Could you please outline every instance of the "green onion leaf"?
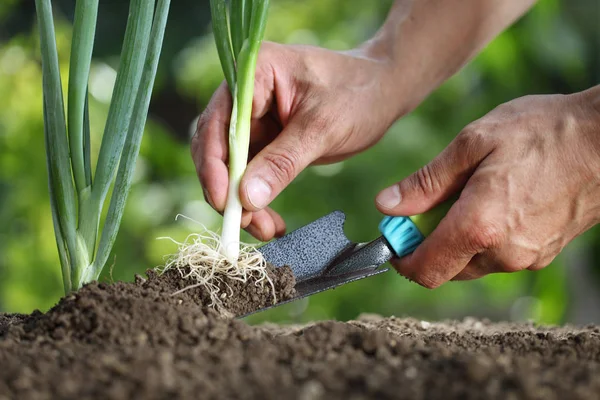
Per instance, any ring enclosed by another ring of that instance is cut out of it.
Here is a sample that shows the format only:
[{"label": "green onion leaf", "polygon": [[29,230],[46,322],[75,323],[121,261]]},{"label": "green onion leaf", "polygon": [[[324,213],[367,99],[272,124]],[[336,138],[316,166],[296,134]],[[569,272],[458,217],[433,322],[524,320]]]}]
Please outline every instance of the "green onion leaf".
[{"label": "green onion leaf", "polygon": [[98,0],[78,0],[76,4],[69,74],[68,91],[68,130],[72,167],[77,191],[80,192],[91,183],[86,176],[86,169],[84,157],[84,133],[87,128],[89,132],[89,124],[86,128],[87,100],[88,94],[87,90],[95,33],[98,9]]},{"label": "green onion leaf", "polygon": [[128,131],[145,61],[151,29],[155,0],[131,0],[130,9],[120,63],[100,149],[92,191],[93,200],[98,208],[103,204],[115,174],[122,153],[125,140]]},{"label": "green onion leaf", "polygon": [[[65,242],[60,225],[59,214],[53,194],[55,190],[50,172],[48,175],[48,185],[50,197],[50,201],[53,224],[57,246],[59,251],[59,259],[60,261],[62,274],[64,291],[67,293],[71,290],[71,268],[67,251],[66,252]],[[50,147],[49,142],[49,136],[46,122],[44,122],[44,130],[45,146],[47,155]],[[47,168],[49,172],[51,168],[50,157],[46,156]],[[44,121],[47,121],[46,107],[44,104]]]},{"label": "green onion leaf", "polygon": [[269,5],[269,0],[253,0],[252,5],[252,11],[249,36],[251,51],[257,56],[262,41],[264,37],[264,33],[266,28],[267,17]]},{"label": "green onion leaf", "polygon": [[253,0],[246,0],[246,3],[244,9],[244,21],[243,25],[244,33],[244,39],[247,39],[250,35],[250,30],[251,20],[253,5]]},{"label": "green onion leaf", "polygon": [[[53,20],[52,9],[50,0],[36,0],[36,9],[40,34],[40,40],[42,60],[44,115],[44,128],[49,181],[49,186],[53,219],[60,229],[56,234],[58,245],[66,240],[69,251],[69,263],[65,262],[67,255],[63,252],[60,257],[64,272],[64,266],[77,264],[76,239],[75,231],[76,207],[75,193],[72,179],[66,125],[64,113],[64,104]],[[65,282],[70,278],[63,277]],[[71,277],[74,271],[70,271]]]},{"label": "green onion leaf", "polygon": [[225,0],[210,0],[210,4],[212,21],[212,26],[216,45],[222,68],[230,90],[233,94],[236,80],[235,61],[228,27],[227,16],[227,9]]},{"label": "green onion leaf", "polygon": [[85,175],[86,186],[89,187],[92,185],[91,156],[91,145],[90,132],[89,109],[89,99],[87,95],[86,96],[84,108],[83,133],[83,159],[84,163]]},{"label": "green onion leaf", "polygon": [[[141,142],[165,32],[170,0],[159,0],[155,11],[156,0],[131,0],[120,64],[100,150],[96,175],[92,178],[88,84],[97,18],[99,0],[77,0],[70,63],[68,97],[68,128],[66,123],[60,71],[52,13],[51,0],[36,0],[42,57],[44,130],[50,199],[55,237],[59,254],[65,292],[79,289],[83,284],[98,278],[107,260],[116,236],[131,183]],[[114,180],[118,171],[100,243],[97,243],[100,218],[109,189]]]},{"label": "green onion leaf", "polygon": [[245,20],[247,0],[231,0],[230,5],[230,20],[229,22],[231,34],[231,39],[234,58],[236,59],[242,47],[243,43],[246,38]]},{"label": "green onion leaf", "polygon": [[96,258],[91,269],[92,276],[98,276],[104,265],[107,261],[113,244],[115,240],[122,217],[128,193],[130,188],[141,143],[158,65],[169,11],[170,0],[158,0],[148,51],[140,86],[128,132],[122,157],[120,162],[116,180],[107,216],[100,241]]}]

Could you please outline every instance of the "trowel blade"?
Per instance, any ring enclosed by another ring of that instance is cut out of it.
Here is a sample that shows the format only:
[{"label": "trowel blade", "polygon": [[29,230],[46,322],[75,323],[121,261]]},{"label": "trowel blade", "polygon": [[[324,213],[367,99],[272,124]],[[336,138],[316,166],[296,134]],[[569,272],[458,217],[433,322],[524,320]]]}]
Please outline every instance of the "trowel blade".
[{"label": "trowel blade", "polygon": [[296,294],[294,298],[276,304],[253,312],[257,312],[280,305],[351,282],[386,272],[388,268],[378,268],[389,260],[393,254],[386,240],[382,237],[372,242],[359,244],[351,242],[344,233],[343,228],[345,220],[345,214],[340,211],[335,211],[323,217],[259,248],[265,259],[276,267],[289,266],[292,270],[296,279]]}]

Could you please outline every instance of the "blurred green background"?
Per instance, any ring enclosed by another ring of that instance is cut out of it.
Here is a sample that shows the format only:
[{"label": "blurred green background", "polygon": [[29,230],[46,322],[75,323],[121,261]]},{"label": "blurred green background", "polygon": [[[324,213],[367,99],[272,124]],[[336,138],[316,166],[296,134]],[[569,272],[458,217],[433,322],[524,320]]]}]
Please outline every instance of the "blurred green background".
[{"label": "blurred green background", "polygon": [[[380,216],[372,204],[378,190],[402,178],[429,161],[467,124],[501,103],[526,94],[571,93],[600,83],[600,6],[597,0],[541,0],[528,15],[492,42],[475,60],[431,95],[417,110],[396,123],[378,146],[343,163],[307,169],[272,205],[285,219],[291,230],[339,208],[347,214],[346,232],[352,240],[365,242],[376,237]],[[199,228],[192,223],[174,218],[179,212],[217,230],[222,219],[204,201],[188,151],[192,125],[223,77],[210,31],[208,1],[173,0],[164,51],[134,182],[114,252],[114,280],[131,280],[134,274],[161,264],[164,256],[176,251],[174,244],[156,238],[167,235],[180,240]],[[59,263],[54,239],[47,188],[42,118],[40,61],[33,0],[2,0],[0,10],[0,311],[25,312],[52,307],[62,294]],[[572,243],[551,266],[542,271],[490,276],[475,282],[451,283],[430,292],[390,272],[251,317],[249,321],[303,321],[317,319],[351,319],[364,312],[429,319],[457,318],[470,315],[498,320],[531,320],[547,323],[577,323],[600,322],[600,230],[596,227]],[[334,49],[349,49],[370,37],[379,28],[393,1],[331,0],[272,0],[266,38],[277,42],[311,44]],[[114,81],[129,2],[118,0],[105,0],[101,2],[95,57],[90,78],[92,141],[97,152]],[[72,19],[75,0],[54,0],[59,52],[66,84]]]}]

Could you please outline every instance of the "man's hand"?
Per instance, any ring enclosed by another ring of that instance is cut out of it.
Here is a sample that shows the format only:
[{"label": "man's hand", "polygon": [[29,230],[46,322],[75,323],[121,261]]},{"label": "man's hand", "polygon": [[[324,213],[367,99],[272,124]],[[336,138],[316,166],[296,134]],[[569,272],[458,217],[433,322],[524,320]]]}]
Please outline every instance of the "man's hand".
[{"label": "man's hand", "polygon": [[481,119],[467,126],[441,154],[429,164],[399,183],[381,192],[376,199],[377,208],[387,215],[415,215],[426,211],[461,189],[460,197],[436,229],[412,254],[393,262],[399,273],[428,288],[434,288],[450,280],[462,280],[478,278],[490,273],[540,269],[548,265],[568,242],[600,221],[600,86],[575,95],[527,96],[500,106]]},{"label": "man's hand", "polygon": [[[384,24],[374,37],[359,48],[348,52],[338,52],[307,46],[291,46],[263,43],[259,56],[256,74],[249,164],[240,186],[240,195],[245,211],[241,225],[263,242],[285,232],[285,225],[281,217],[267,206],[303,169],[312,164],[338,161],[364,150],[376,143],[395,120],[413,109],[435,88],[459,69],[495,36],[520,16],[533,4],[535,0],[396,0]],[[231,111],[231,98],[224,83],[217,91],[199,121],[197,132],[192,142],[192,154],[207,201],[221,213],[225,206],[228,183],[227,164],[227,149],[228,127]]]},{"label": "man's hand", "polygon": [[[387,77],[390,65],[383,60],[369,57],[366,51],[338,52],[306,46],[287,46],[264,42],[259,56],[256,75],[253,108],[250,153],[250,161],[240,187],[240,195],[245,212],[242,221],[242,227],[264,242],[285,232],[285,225],[281,217],[267,206],[303,169],[312,164],[334,162],[344,159],[373,145],[378,141],[401,112],[396,103],[389,99],[399,87],[392,88]],[[229,122],[232,104],[228,89],[225,82],[216,92],[199,120],[197,131],[192,141],[192,155],[207,201],[218,211],[222,212],[225,207],[228,183],[227,155]]]}]

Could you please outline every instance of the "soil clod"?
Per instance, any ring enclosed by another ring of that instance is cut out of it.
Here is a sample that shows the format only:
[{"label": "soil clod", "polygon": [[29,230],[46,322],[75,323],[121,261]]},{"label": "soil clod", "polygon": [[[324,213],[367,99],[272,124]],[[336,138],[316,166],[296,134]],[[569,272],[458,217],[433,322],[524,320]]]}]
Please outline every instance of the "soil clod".
[{"label": "soil clod", "polygon": [[[291,268],[287,266],[276,268],[267,263],[266,273],[271,282],[259,281],[252,275],[246,282],[225,276],[217,281],[218,295],[221,307],[215,309],[228,316],[241,316],[275,304],[274,300],[277,302],[289,300],[295,296],[295,278]],[[160,280],[161,290],[174,292],[176,297],[184,297],[204,307],[211,306],[212,300],[209,294],[203,286],[194,286],[194,279],[183,279],[187,272],[174,269],[170,269],[165,271]]]}]

